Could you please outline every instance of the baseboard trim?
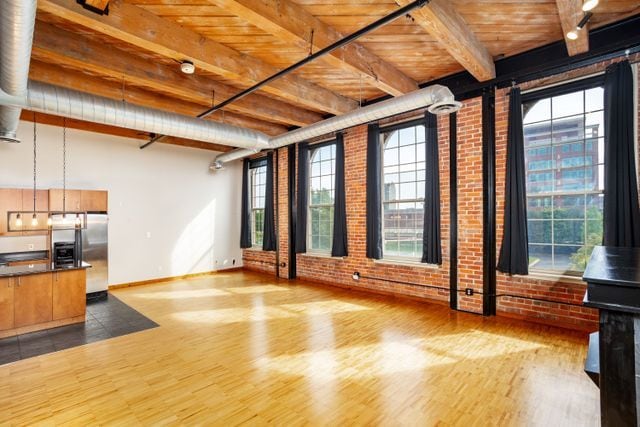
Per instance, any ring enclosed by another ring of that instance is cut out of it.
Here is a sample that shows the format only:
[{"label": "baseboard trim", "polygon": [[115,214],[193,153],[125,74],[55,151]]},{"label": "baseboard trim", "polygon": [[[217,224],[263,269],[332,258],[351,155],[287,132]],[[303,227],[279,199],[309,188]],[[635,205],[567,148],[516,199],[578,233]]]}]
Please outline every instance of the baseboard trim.
[{"label": "baseboard trim", "polygon": [[132,282],[110,285],[108,287],[109,290],[113,290],[131,287],[141,286],[161,283],[178,281],[192,278],[212,275],[242,270],[242,267],[235,267],[231,268],[197,273],[190,273],[185,275],[164,277]]}]

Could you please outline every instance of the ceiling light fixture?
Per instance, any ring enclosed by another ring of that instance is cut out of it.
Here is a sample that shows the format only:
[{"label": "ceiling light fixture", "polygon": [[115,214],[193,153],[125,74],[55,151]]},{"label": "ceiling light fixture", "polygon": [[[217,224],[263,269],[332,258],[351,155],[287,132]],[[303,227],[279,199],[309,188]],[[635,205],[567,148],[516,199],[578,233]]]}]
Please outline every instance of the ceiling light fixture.
[{"label": "ceiling light fixture", "polygon": [[587,11],[577,25],[576,28],[568,32],[567,31],[566,37],[571,40],[575,40],[578,39],[579,35],[579,31],[581,31],[588,22],[593,15],[593,13]]},{"label": "ceiling light fixture", "polygon": [[599,4],[599,0],[585,0],[583,1],[582,10],[585,12],[591,11],[593,9]]},{"label": "ceiling light fixture", "polygon": [[191,61],[185,60],[180,63],[180,67],[181,71],[185,74],[192,74],[195,72],[195,68],[194,64]]}]

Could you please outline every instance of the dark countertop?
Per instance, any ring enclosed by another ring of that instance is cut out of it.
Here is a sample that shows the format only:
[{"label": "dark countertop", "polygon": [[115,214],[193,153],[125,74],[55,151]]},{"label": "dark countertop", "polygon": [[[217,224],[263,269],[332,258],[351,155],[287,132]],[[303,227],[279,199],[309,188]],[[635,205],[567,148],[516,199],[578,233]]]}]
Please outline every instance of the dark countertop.
[{"label": "dark countertop", "polygon": [[41,251],[28,251],[22,252],[4,253],[0,253],[0,264],[4,264],[12,262],[27,261],[32,261],[48,259],[49,254],[47,250],[43,250]]},{"label": "dark countertop", "polygon": [[67,271],[71,270],[86,269],[92,266],[84,261],[80,266],[73,265],[69,266],[59,267],[56,268],[53,263],[44,263],[28,265],[12,266],[0,266],[0,277],[15,277],[35,274]]},{"label": "dark countertop", "polygon": [[587,289],[583,302],[585,306],[597,308],[611,311],[640,314],[640,248],[629,248],[596,246],[592,254],[582,279],[587,282]]},{"label": "dark countertop", "polygon": [[583,276],[583,280],[589,283],[636,287],[640,288],[640,248],[630,248],[614,247],[596,246],[593,251],[589,262]]}]

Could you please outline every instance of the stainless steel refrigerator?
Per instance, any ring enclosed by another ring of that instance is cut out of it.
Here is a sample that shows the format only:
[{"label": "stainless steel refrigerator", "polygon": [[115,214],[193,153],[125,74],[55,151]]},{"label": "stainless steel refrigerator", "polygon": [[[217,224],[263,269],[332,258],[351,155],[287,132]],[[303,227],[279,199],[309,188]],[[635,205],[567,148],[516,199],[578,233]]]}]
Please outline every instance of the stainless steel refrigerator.
[{"label": "stainless steel refrigerator", "polygon": [[[106,291],[108,287],[108,216],[106,212],[99,213],[87,213],[87,224],[86,228],[81,230],[82,234],[82,260],[87,263],[91,264],[92,268],[87,269],[87,294]],[[75,230],[54,230],[52,232],[52,249],[55,242],[74,242],[75,238]]]}]

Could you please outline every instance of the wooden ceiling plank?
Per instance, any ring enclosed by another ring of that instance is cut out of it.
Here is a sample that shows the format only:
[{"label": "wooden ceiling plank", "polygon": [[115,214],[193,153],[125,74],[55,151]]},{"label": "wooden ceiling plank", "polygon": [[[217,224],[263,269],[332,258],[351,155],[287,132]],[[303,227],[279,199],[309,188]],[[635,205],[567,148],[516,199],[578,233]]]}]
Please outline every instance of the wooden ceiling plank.
[{"label": "wooden ceiling plank", "polygon": [[[135,46],[178,61],[190,58],[198,68],[247,85],[252,85],[280,71],[264,62],[223,45],[185,28],[174,22],[161,18],[146,10],[119,0],[111,0],[109,15],[99,16],[80,7],[72,0],[39,0],[38,5],[39,10],[90,29]],[[264,91],[278,96],[294,104],[306,106],[315,110],[337,114],[341,114],[352,110],[358,106],[356,102],[294,75],[290,74],[264,87]]]},{"label": "wooden ceiling plank", "polygon": [[[66,31],[38,20],[35,32],[32,53],[33,58],[46,62],[55,63],[80,70],[85,70],[108,77],[123,80],[129,84],[134,84],[163,92],[175,97],[202,105],[202,111],[211,105],[212,99],[219,101],[226,99],[237,93],[237,89],[196,74],[187,76],[168,66],[152,62],[115,48]],[[306,110],[293,108],[288,104],[257,94],[252,94],[228,106],[227,110],[273,122],[289,125],[303,126],[322,120],[322,114]]]},{"label": "wooden ceiling plank", "polygon": [[[210,2],[220,8],[232,13],[240,18],[285,42],[292,44],[304,51],[308,51],[312,40],[314,50],[321,50],[346,36],[314,16],[303,7],[288,0],[210,0]],[[363,77],[363,81],[385,92],[395,96],[411,92],[418,89],[418,84],[411,78],[358,43],[352,43],[323,57],[323,61],[330,63],[334,67],[350,72],[354,72]]]},{"label": "wooden ceiling plank", "polygon": [[[126,89],[123,95],[121,82],[115,81],[108,81],[81,73],[74,73],[58,66],[34,60],[30,66],[30,79],[40,82],[51,84],[116,100],[123,100],[132,104],[190,116],[194,116],[201,110],[201,106],[160,95],[135,87],[130,87]],[[286,132],[287,128],[283,126],[270,123],[228,112],[218,112],[206,118],[214,121],[221,122],[237,126],[254,129],[272,135],[276,135]]]},{"label": "wooden ceiling plank", "polygon": [[[431,0],[427,5],[419,9],[414,10],[411,14],[418,24],[422,27],[436,40],[471,74],[480,81],[489,80],[495,78],[495,66],[492,58],[488,50],[479,40],[460,15],[454,8],[448,0]],[[403,6],[409,4],[412,0],[395,0],[398,5]]]},{"label": "wooden ceiling plank", "polygon": [[575,30],[577,25],[583,16],[582,5],[582,0],[556,0],[557,8],[567,49],[569,56],[572,56],[589,51],[588,23],[582,30],[576,32],[578,36],[577,40],[572,40],[566,35],[570,31]]}]

